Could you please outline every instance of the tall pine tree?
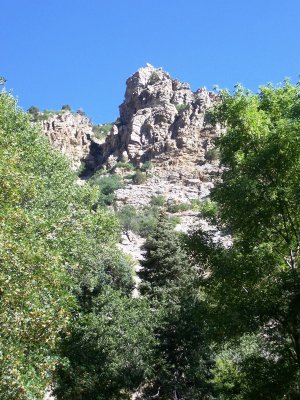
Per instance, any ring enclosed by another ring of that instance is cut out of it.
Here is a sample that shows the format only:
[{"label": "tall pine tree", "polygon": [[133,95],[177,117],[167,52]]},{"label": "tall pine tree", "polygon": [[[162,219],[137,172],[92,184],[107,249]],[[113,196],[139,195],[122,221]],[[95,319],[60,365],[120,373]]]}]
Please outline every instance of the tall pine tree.
[{"label": "tall pine tree", "polygon": [[188,262],[186,254],[181,246],[178,233],[174,231],[174,227],[169,220],[165,212],[161,212],[158,219],[156,227],[152,234],[148,237],[144,246],[145,256],[141,263],[142,268],[138,274],[141,280],[140,290],[141,294],[146,296],[151,299],[161,301],[167,296],[169,301],[171,295],[175,301],[175,298],[178,298],[180,290],[189,273]]},{"label": "tall pine tree", "polygon": [[141,295],[147,297],[151,301],[153,309],[160,315],[159,322],[155,330],[158,341],[156,349],[156,361],[154,367],[154,379],[145,386],[142,398],[146,399],[152,396],[163,400],[182,399],[209,398],[210,391],[208,382],[209,360],[209,353],[204,343],[204,333],[200,324],[199,311],[201,307],[196,288],[197,275],[191,264],[181,243],[179,234],[175,231],[166,214],[162,212],[159,217],[156,227],[144,245],[145,255],[139,275],[142,281],[140,287]]}]

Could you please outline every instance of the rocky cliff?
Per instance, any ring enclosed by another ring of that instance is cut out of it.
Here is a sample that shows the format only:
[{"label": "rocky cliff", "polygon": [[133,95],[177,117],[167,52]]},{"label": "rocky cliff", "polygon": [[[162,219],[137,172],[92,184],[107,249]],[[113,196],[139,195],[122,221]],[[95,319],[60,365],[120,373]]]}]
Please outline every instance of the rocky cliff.
[{"label": "rocky cliff", "polygon": [[[208,198],[215,181],[219,179],[222,171],[218,159],[213,151],[215,139],[220,135],[220,128],[210,124],[206,112],[219,101],[218,97],[204,88],[195,92],[191,91],[188,84],[172,79],[168,73],[149,65],[139,70],[128,79],[124,102],[120,107],[120,117],[104,143],[100,146],[101,156],[101,165],[109,169],[113,167],[118,161],[129,162],[138,167],[147,161],[151,161],[152,169],[148,171],[146,181],[140,185],[128,184],[125,188],[117,190],[117,205],[119,209],[126,205],[131,205],[138,208],[148,205],[153,197],[163,196],[168,204],[190,203],[194,201],[203,201]],[[201,225],[202,229],[213,231],[215,240],[222,241],[225,246],[230,245],[230,237],[225,237],[215,228],[199,217],[199,213],[191,210],[180,212],[181,223],[177,226],[177,230],[186,231],[196,224]],[[122,248],[136,259],[140,245],[140,239],[131,234],[131,240],[122,240]]]},{"label": "rocky cliff", "polygon": [[208,124],[205,119],[205,111],[217,101],[217,95],[202,88],[193,93],[187,84],[171,78],[169,74],[148,64],[140,69],[127,80],[127,86],[124,101],[120,107],[120,117],[117,125],[113,126],[111,133],[102,147],[102,161],[111,163],[117,160],[127,160],[135,164],[158,158],[168,154],[189,154],[198,155],[202,160],[211,145],[211,140],[216,134],[215,128]]},{"label": "rocky cliff", "polygon": [[[124,100],[120,107],[120,115],[103,144],[94,139],[91,122],[84,116],[66,111],[53,115],[43,122],[44,132],[52,144],[69,158],[74,169],[78,168],[83,161],[90,170],[102,168],[109,170],[119,161],[130,163],[139,168],[146,162],[151,162],[152,168],[147,174],[147,179],[143,184],[137,185],[130,183],[124,188],[117,191],[117,206],[130,205],[141,207],[148,204],[153,196],[164,196],[168,203],[186,203],[207,198],[215,181],[220,175],[219,161],[212,154],[215,138],[220,134],[220,130],[209,123],[207,112],[218,100],[217,95],[203,88],[193,92],[187,84],[174,79],[165,71],[148,64],[128,78]],[[191,218],[187,218],[186,226],[191,222]]]},{"label": "rocky cliff", "polygon": [[77,171],[80,167],[82,162],[92,166],[94,166],[94,159],[93,148],[95,145],[92,140],[93,133],[92,130],[92,126],[88,118],[78,113],[73,113],[69,111],[62,111],[64,112],[54,113],[42,122],[43,133],[49,138],[49,140],[53,147],[59,150],[70,160],[72,168]]},{"label": "rocky cliff", "polygon": [[208,196],[214,181],[220,173],[218,160],[212,160],[211,153],[214,140],[219,134],[219,130],[210,124],[206,116],[206,111],[218,101],[217,95],[202,88],[193,93],[187,84],[171,78],[169,74],[148,64],[146,67],[140,69],[127,80],[127,86],[124,101],[120,107],[120,117],[112,129],[104,144],[100,145],[101,163],[110,169],[117,161],[130,162],[136,166],[140,166],[147,161],[151,161],[152,168],[147,180],[143,185],[129,185],[117,192],[119,204],[145,205],[149,202],[152,196],[163,195],[169,202],[188,202],[194,199],[204,198]]},{"label": "rocky cliff", "polygon": [[120,105],[120,115],[103,144],[99,143],[94,137],[89,119],[80,114],[67,111],[51,115],[42,123],[44,132],[54,147],[58,149],[69,158],[74,169],[78,169],[81,162],[85,162],[89,169],[97,169],[103,167],[111,168],[117,161],[128,162],[138,166],[147,161],[152,161],[157,171],[167,174],[166,178],[170,180],[179,179],[183,181],[193,179],[206,180],[212,169],[207,156],[213,145],[213,141],[219,131],[206,120],[206,111],[218,101],[217,96],[204,88],[192,93],[188,85],[170,77],[168,73],[159,68],[148,65],[140,69],[127,80],[127,84],[124,102]]}]

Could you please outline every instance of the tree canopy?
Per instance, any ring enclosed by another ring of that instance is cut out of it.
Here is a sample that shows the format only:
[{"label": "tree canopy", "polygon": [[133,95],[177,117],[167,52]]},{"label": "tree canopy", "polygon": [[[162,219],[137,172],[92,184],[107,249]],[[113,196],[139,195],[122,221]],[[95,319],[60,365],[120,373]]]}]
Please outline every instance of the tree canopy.
[{"label": "tree canopy", "polygon": [[[0,95],[0,239],[1,256],[0,287],[0,320],[1,326],[0,349],[0,397],[4,399],[17,399],[42,398],[45,389],[52,379],[52,373],[59,358],[58,344],[61,333],[69,331],[69,323],[80,305],[76,299],[88,291],[92,292],[105,283],[124,288],[123,282],[131,288],[131,271],[125,261],[122,270],[117,267],[124,258],[114,246],[119,234],[117,220],[109,213],[100,209],[93,211],[93,205],[98,197],[98,193],[87,185],[81,188],[77,183],[77,178],[70,168],[67,161],[57,152],[53,150],[37,128],[32,126],[27,115],[17,108],[15,98],[3,91]],[[112,257],[100,257],[105,254],[104,246],[109,247]]]},{"label": "tree canopy", "polygon": [[[228,228],[234,242],[227,250],[200,231],[190,241],[200,261],[207,266],[208,279],[204,282],[210,306],[210,318],[217,323],[212,330],[212,337],[224,344],[234,340],[241,344],[245,337],[255,339],[256,352],[247,354],[239,348],[240,355],[226,352],[226,361],[220,357],[217,366],[217,377],[222,380],[222,398],[248,399],[261,398],[298,398],[299,394],[300,344],[300,290],[299,254],[300,220],[300,111],[299,104],[300,86],[287,81],[281,86],[275,87],[271,85],[261,87],[258,94],[254,94],[238,85],[233,94],[221,92],[219,105],[212,112],[212,120],[226,126],[226,131],[220,138],[218,144],[224,171],[221,180],[212,192],[212,199],[218,204],[218,217],[220,228]],[[233,391],[226,393],[225,387],[231,387]],[[278,388],[273,392],[274,381]],[[263,380],[258,379],[259,375],[264,376]]]}]

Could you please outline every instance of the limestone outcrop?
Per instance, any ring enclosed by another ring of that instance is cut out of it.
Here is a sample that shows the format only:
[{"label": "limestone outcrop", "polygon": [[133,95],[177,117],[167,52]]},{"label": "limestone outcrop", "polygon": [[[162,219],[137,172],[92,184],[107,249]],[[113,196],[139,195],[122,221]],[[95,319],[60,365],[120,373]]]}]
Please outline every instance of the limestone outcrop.
[{"label": "limestone outcrop", "polygon": [[153,165],[153,175],[158,178],[157,185],[162,180],[173,184],[179,181],[190,187],[200,182],[212,181],[212,177],[217,173],[216,163],[207,160],[207,156],[213,146],[213,142],[219,133],[219,129],[211,125],[206,116],[206,111],[218,101],[217,95],[203,88],[193,93],[188,84],[179,82],[162,69],[148,64],[128,78],[124,100],[120,107],[120,116],[115,123],[105,141],[101,143],[95,139],[89,119],[80,114],[67,111],[55,113],[42,122],[43,131],[53,146],[61,151],[71,162],[73,169],[78,169],[83,161],[89,170],[93,170],[103,167],[110,168],[119,161],[128,162],[138,166],[147,161],[151,161]]},{"label": "limestone outcrop", "polygon": [[118,205],[129,204],[139,207],[148,204],[153,196],[164,195],[167,201],[178,203],[206,198],[220,173],[219,162],[210,155],[215,139],[220,133],[220,129],[210,124],[206,113],[218,100],[217,95],[203,88],[193,92],[187,84],[174,79],[165,71],[148,64],[136,72],[127,80],[124,100],[120,107],[120,115],[104,142],[100,142],[95,139],[89,119],[80,114],[67,111],[54,114],[43,121],[43,130],[53,146],[58,149],[69,158],[74,169],[78,169],[82,161],[90,171],[103,167],[110,169],[119,161],[131,163],[137,167],[148,161],[153,165],[145,183],[139,186],[130,184],[117,191]]},{"label": "limestone outcrop", "polygon": [[91,139],[93,134],[92,130],[92,126],[88,118],[78,113],[73,113],[69,111],[62,111],[64,112],[55,113],[47,118],[42,123],[43,132],[48,138],[53,147],[59,150],[70,160],[72,168],[76,170],[79,168],[82,162],[87,163],[93,163],[92,148],[92,143]]},{"label": "limestone outcrop", "polygon": [[206,121],[205,113],[217,100],[217,96],[213,93],[206,90],[205,88],[192,92],[187,84],[171,78],[169,74],[148,64],[140,69],[127,80],[127,86],[124,101],[120,107],[120,117],[117,125],[113,126],[110,134],[101,149],[102,155],[102,163],[106,163],[110,166],[117,161],[127,160],[137,165],[146,161],[156,159],[162,156],[170,155],[177,157],[182,154],[190,154],[198,157],[199,161],[204,160],[206,153],[211,146],[211,142],[218,132]]},{"label": "limestone outcrop", "polygon": [[147,205],[153,196],[163,195],[167,201],[175,203],[186,202],[207,198],[214,183],[220,174],[219,162],[211,157],[211,151],[214,146],[214,140],[220,133],[220,129],[210,124],[207,118],[207,112],[218,100],[217,95],[202,88],[193,93],[188,85],[171,78],[169,74],[148,64],[146,67],[140,69],[128,79],[124,102],[120,105],[120,117],[103,144],[100,145],[100,157],[102,165],[111,168],[119,161],[130,162],[138,167],[147,161],[151,161],[152,167],[144,184],[138,186],[130,184],[123,189],[117,191],[118,205],[129,204],[137,207]]}]

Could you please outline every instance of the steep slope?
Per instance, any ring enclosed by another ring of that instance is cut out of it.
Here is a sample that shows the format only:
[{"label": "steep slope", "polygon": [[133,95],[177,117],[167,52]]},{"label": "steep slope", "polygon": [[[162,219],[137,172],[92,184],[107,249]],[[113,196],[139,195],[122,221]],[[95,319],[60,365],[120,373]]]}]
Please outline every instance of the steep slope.
[{"label": "steep slope", "polygon": [[126,161],[138,166],[150,160],[152,167],[150,176],[144,185],[130,185],[126,188],[118,191],[118,203],[131,204],[138,206],[147,204],[153,196],[160,194],[165,196],[167,200],[174,202],[184,202],[207,197],[215,179],[219,173],[218,161],[209,160],[214,139],[218,136],[219,130],[208,123],[205,112],[219,100],[215,94],[204,89],[200,89],[195,92],[191,91],[188,84],[182,83],[171,78],[169,74],[148,64],[146,67],[140,69],[127,80],[127,86],[124,101],[120,107],[120,117],[117,123],[112,129],[104,144],[100,146],[101,158],[101,164],[111,168],[118,161]]},{"label": "steep slope", "polygon": [[[118,162],[129,163],[138,169],[147,163],[152,165],[146,174],[148,179],[138,185],[129,180],[124,188],[116,191],[117,205],[119,209],[126,205],[131,205],[138,208],[148,205],[153,197],[162,196],[168,204],[190,203],[207,199],[214,184],[221,174],[219,162],[213,149],[215,140],[220,134],[220,127],[211,125],[206,112],[219,101],[217,95],[203,88],[193,92],[187,84],[174,79],[165,71],[148,64],[136,72],[127,80],[124,100],[120,107],[120,115],[105,140],[100,142],[95,139],[90,121],[83,115],[66,112],[51,116],[43,122],[44,132],[52,144],[69,158],[74,169],[78,169],[81,163],[84,163],[88,171],[103,169],[108,171],[115,166],[114,173],[124,174],[126,172],[118,167]],[[199,222],[199,215],[191,210],[181,214],[181,223],[178,229],[186,230],[195,223]],[[211,229],[203,220],[201,223],[204,228]]]}]

